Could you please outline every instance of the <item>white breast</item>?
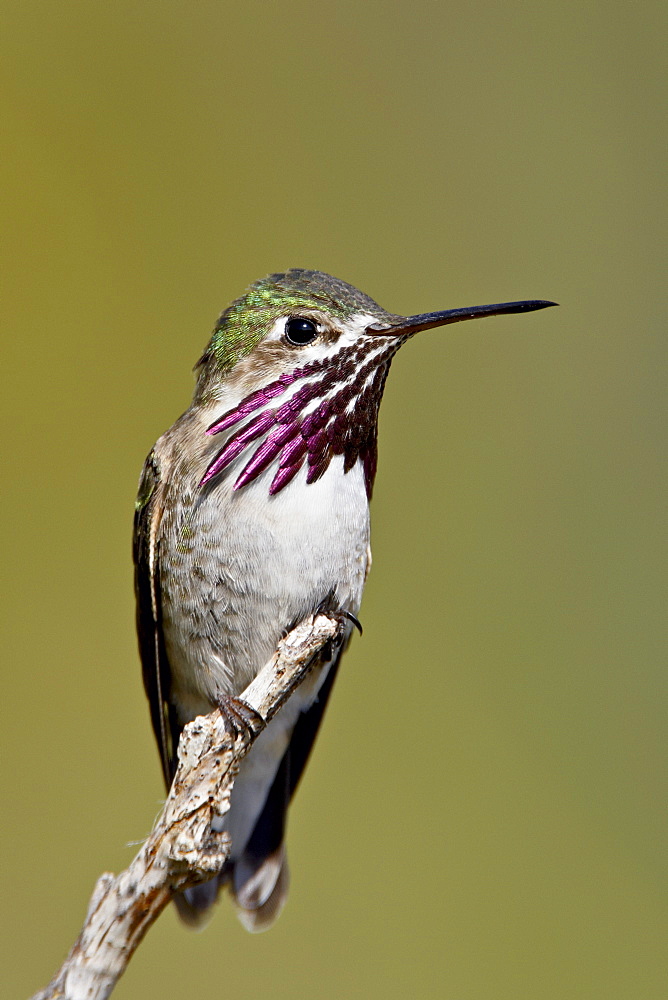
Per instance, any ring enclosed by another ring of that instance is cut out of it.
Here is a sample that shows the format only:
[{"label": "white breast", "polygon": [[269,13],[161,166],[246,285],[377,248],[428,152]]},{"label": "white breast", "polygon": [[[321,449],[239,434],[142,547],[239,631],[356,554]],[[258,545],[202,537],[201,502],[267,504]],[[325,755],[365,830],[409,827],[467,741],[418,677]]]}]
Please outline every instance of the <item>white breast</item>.
[{"label": "white breast", "polygon": [[369,541],[369,514],[362,467],[359,462],[345,475],[342,456],[336,456],[321,479],[307,486],[305,467],[278,495],[270,496],[267,489],[275,471],[270,468],[249,485],[235,492],[231,488],[243,458],[228,470],[222,480],[206,490],[202,499],[166,524],[161,543],[161,575],[165,637],[172,675],[172,696],[179,706],[183,721],[211,708],[219,694],[239,694],[270,658],[282,633],[313,611],[322,600],[333,594],[339,607],[358,613],[367,566]]}]

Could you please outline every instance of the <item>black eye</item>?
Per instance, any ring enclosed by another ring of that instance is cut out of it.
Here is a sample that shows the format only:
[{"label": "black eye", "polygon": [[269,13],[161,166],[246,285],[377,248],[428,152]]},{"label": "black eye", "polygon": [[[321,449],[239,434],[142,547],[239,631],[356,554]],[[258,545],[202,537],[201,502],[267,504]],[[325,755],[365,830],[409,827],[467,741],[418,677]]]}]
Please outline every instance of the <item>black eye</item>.
[{"label": "black eye", "polygon": [[305,318],[294,317],[287,320],[285,328],[285,336],[288,342],[295,346],[304,346],[310,343],[317,338],[318,334],[317,328],[314,322]]}]

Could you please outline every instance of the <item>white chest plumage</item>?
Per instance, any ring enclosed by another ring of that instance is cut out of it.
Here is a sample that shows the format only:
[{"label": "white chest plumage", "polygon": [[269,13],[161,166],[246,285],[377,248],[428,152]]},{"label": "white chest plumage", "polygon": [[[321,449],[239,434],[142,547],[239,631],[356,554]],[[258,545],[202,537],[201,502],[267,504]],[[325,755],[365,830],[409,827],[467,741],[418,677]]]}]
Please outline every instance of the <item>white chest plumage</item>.
[{"label": "white chest plumage", "polygon": [[268,496],[269,471],[241,490],[233,492],[234,469],[192,505],[183,507],[179,516],[166,517],[160,532],[163,628],[172,677],[172,695],[183,721],[210,710],[220,695],[239,694],[271,656],[282,634],[324,602],[356,614],[359,608],[368,563],[369,543],[369,510],[360,462],[346,474],[339,456],[318,482],[306,485],[304,470],[278,495]]}]

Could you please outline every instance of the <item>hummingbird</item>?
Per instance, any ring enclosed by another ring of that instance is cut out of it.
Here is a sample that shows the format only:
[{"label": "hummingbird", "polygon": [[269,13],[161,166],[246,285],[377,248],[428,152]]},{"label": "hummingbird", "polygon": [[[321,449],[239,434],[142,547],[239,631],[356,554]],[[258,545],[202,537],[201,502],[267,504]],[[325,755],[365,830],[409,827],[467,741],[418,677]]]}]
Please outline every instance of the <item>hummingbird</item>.
[{"label": "hummingbird", "polygon": [[191,406],[158,440],[143,466],[135,512],[134,549],[138,637],[145,686],[167,789],[175,776],[179,735],[188,721],[219,708],[232,720],[245,717],[240,695],[271,657],[283,634],[310,615],[324,610],[346,616],[344,643],[324,654],[303,683],[259,736],[241,763],[227,813],[219,822],[231,839],[231,853],[219,875],[174,897],[180,916],[191,926],[204,922],[222,887],[228,885],[242,923],[250,931],[264,930],[274,922],[286,900],[289,878],[284,839],[288,807],[309,757],[344,652],[356,621],[371,560],[369,508],[377,465],[377,428],[379,408],[391,362],[401,346],[418,332],[473,318],[538,310],[557,303],[529,300],[404,316],[389,312],[352,285],[316,270],[292,269],[257,280],[222,312],[196,368],[196,386]]}]

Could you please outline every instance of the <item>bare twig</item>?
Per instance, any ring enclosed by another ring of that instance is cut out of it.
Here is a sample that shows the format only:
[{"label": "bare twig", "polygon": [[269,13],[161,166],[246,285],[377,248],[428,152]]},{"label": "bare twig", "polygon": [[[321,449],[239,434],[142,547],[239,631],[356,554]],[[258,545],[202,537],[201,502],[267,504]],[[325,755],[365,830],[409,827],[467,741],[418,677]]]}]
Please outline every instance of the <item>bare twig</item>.
[{"label": "bare twig", "polygon": [[[234,740],[228,733],[218,711],[187,724],[179,744],[179,765],[170,793],[150,835],[128,869],[117,876],[106,873],[99,878],[90,901],[84,926],[68,957],[50,984],[34,996],[32,1000],[103,1000],[109,996],[143,936],[176,892],[208,879],[221,869],[231,847],[227,835],[211,831],[212,818],[227,813],[232,785],[241,761],[263,726],[241,732]],[[297,687],[325,645],[341,639],[348,625],[335,617],[320,615],[297,626],[280,644],[273,658],[244,692],[242,698],[268,723]]]}]

